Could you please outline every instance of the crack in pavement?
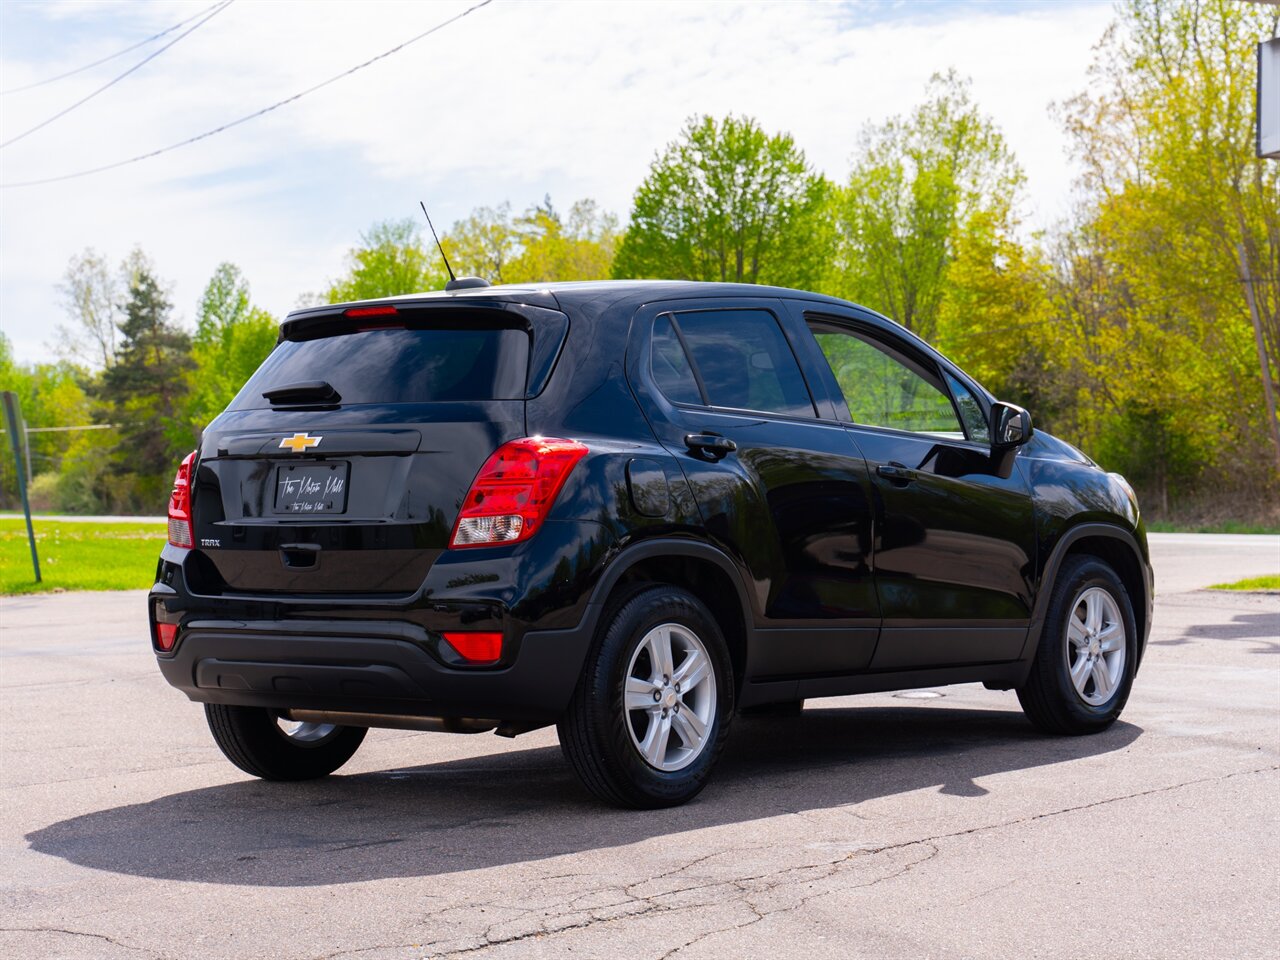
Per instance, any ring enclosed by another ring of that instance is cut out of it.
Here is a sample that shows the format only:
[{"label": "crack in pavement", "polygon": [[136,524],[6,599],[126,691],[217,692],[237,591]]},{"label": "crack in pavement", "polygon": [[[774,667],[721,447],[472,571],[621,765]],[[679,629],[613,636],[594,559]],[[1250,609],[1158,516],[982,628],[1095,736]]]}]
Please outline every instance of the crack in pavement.
[{"label": "crack in pavement", "polygon": [[47,926],[48,927],[0,927],[0,932],[48,933],[97,939],[105,941],[113,945],[127,950],[144,953],[154,957],[163,957],[164,955],[148,948],[134,946],[117,940],[107,935],[91,932],[71,930],[63,928]]},{"label": "crack in pavement", "polygon": [[964,830],[884,846],[866,851],[873,854],[923,843],[930,843],[1033,822],[1040,820],[1107,805],[1112,803],[1164,793],[1187,787],[1280,770],[1280,764],[1210,777],[1200,778],[1122,795],[1011,820],[971,828]]},{"label": "crack in pavement", "polygon": [[46,687],[64,687],[88,685],[95,686],[103,686],[118,682],[133,682],[154,679],[157,675],[155,671],[149,671],[144,673],[130,674],[117,677],[95,677],[46,681],[37,681],[28,683],[6,684],[0,685],[0,692],[24,689],[32,689]]},{"label": "crack in pavement", "polygon": [[[708,931],[664,953],[659,960],[668,960],[688,948],[719,934],[740,930],[773,916],[800,910],[814,900],[832,893],[866,888],[904,876],[919,866],[932,860],[940,854],[940,847],[928,843],[929,851],[924,857],[907,863],[898,870],[863,883],[841,888],[837,891],[826,890],[803,896],[792,905],[764,911],[748,896],[741,901],[756,915],[745,923],[731,925]],[[811,881],[816,882],[834,877],[847,862],[868,851],[855,851],[830,864],[827,872]],[[772,892],[779,884],[768,885],[765,892]],[[743,884],[738,882],[734,884],[747,893]],[[787,871],[782,871],[777,876],[783,876]]]},{"label": "crack in pavement", "polygon": [[[579,920],[556,925],[554,921],[566,919],[572,912],[539,921],[539,927],[506,936],[493,936],[495,929],[500,925],[517,923],[539,910],[545,915],[551,911],[540,908],[525,909],[516,916],[492,925],[485,931],[483,942],[431,955],[440,958],[457,957],[494,947],[512,944],[531,938],[557,934],[613,921],[696,910],[723,901],[719,899],[693,903],[664,903],[682,894],[727,887],[741,896],[736,902],[751,910],[755,916],[747,922],[707,932],[695,940],[755,923],[769,916],[802,908],[810,900],[833,891],[812,894],[789,906],[763,910],[756,906],[753,896],[766,895],[785,883],[788,876],[809,873],[805,879],[813,883],[833,877],[850,861],[865,854],[882,852],[858,850],[824,863],[802,865],[748,877],[694,884],[644,896],[629,892],[636,887],[655,879],[673,876],[709,859],[755,848],[739,850],[724,850],[700,857],[674,870],[616,889],[627,899],[594,908],[591,914]],[[891,874],[843,889],[860,889],[901,876],[938,855],[938,849],[930,844],[930,852],[923,858],[912,861]],[[597,911],[610,907],[633,905],[637,908],[614,916],[600,916]],[[755,890],[749,885],[764,880],[767,884],[763,890]],[[690,945],[685,943],[668,952],[667,956]],[[441,942],[433,941],[424,946],[429,951]],[[603,893],[616,888],[604,887],[595,892]],[[584,894],[578,893],[570,903],[580,900]]]},{"label": "crack in pavement", "polygon": [[[556,924],[580,911],[572,909],[556,915],[553,907],[512,908],[518,915],[488,925],[481,941],[436,954],[432,949],[448,940],[409,945],[423,950],[440,959],[469,955],[485,949],[517,943],[530,938],[554,935],[620,920],[701,909],[724,900],[719,899],[692,903],[671,903],[672,898],[719,888],[737,892],[736,902],[753,912],[753,918],[706,932],[660,955],[664,960],[713,935],[752,925],[770,916],[803,908],[810,901],[834,892],[828,890],[812,893],[787,906],[763,910],[755,901],[792,881],[821,882],[838,874],[845,866],[866,858],[923,845],[929,847],[928,855],[905,864],[902,868],[851,887],[840,887],[841,891],[863,889],[902,877],[941,854],[940,844],[947,840],[994,831],[1193,786],[1280,770],[1280,764],[1210,777],[1204,777],[966,829],[855,850],[826,863],[806,864],[744,877],[696,883],[647,895],[634,892],[643,885],[678,875],[716,857],[748,852],[759,847],[726,849],[707,854],[655,876],[619,886],[608,885],[575,894],[561,905],[571,907],[589,893],[604,894],[616,890],[620,897],[616,903],[597,905],[582,919]],[[498,927],[519,924],[533,914],[542,913],[536,928],[496,937]],[[637,908],[603,917],[599,911],[630,906]],[[362,950],[326,955],[330,958],[353,954]],[[751,886],[764,881],[763,891]]]}]

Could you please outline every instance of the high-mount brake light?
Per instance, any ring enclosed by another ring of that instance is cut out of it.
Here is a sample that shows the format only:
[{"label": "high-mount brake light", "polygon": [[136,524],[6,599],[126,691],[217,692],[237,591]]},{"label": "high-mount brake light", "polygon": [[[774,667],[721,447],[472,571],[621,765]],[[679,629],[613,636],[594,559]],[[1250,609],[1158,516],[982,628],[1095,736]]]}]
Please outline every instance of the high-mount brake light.
[{"label": "high-mount brake light", "polygon": [[398,309],[394,306],[357,307],[351,308],[344,311],[344,316],[351,318],[358,318],[392,316],[398,316]]},{"label": "high-mount brake light", "polygon": [[516,543],[531,538],[542,525],[571,471],[588,452],[588,446],[576,441],[552,438],[533,437],[514,440],[499,447],[487,460],[475,478],[464,500],[450,540],[450,548],[477,547]]},{"label": "high-mount brake light", "polygon": [[193,540],[191,524],[191,472],[196,453],[193,451],[184,458],[176,473],[168,507],[168,542],[175,546],[189,548],[193,546]]}]

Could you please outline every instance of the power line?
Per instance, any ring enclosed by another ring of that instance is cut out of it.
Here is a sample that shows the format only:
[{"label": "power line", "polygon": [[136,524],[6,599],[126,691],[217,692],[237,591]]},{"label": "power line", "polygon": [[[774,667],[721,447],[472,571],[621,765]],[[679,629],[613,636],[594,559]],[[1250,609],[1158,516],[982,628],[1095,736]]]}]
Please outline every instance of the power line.
[{"label": "power line", "polygon": [[158,56],[203,25],[219,13],[226,9],[235,0],[224,0],[202,19],[170,41],[119,75],[67,107],[24,132],[0,144],[0,150],[23,139],[69,113],[116,84]]},{"label": "power line", "polygon": [[490,4],[493,0],[482,0],[460,13],[403,42],[398,45],[300,92],[240,118],[200,134],[141,155],[69,174],[34,180],[0,184],[0,189],[27,187],[69,180],[106,171],[149,159],[208,138],[273,111],[332,84],[398,52],[453,23]]},{"label": "power line", "polygon": [[220,4],[214,3],[189,17],[155,34],[137,42],[125,48],[100,59],[60,74],[27,84],[0,91],[0,96],[25,91],[55,82],[88,70],[117,58],[169,34],[205,14]]}]

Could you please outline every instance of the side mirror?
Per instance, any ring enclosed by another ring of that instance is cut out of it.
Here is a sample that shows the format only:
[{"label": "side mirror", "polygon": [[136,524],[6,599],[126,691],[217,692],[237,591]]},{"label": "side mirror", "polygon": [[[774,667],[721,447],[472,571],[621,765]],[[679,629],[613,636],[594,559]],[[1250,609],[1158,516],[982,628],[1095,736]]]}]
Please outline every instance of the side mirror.
[{"label": "side mirror", "polygon": [[1018,447],[1028,442],[1033,433],[1032,421],[1029,413],[1021,407],[1003,402],[996,402],[991,407],[991,433],[993,450],[1010,449]]}]

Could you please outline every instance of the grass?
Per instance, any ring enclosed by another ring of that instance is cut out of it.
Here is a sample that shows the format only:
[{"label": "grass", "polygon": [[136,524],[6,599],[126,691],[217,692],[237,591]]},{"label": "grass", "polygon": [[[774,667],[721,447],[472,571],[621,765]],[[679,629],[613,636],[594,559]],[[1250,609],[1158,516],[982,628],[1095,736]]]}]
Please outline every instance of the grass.
[{"label": "grass", "polygon": [[33,518],[42,577],[42,583],[35,583],[25,526],[22,520],[0,519],[0,594],[8,595],[67,590],[121,590],[147,588],[153,583],[158,557],[166,539],[166,526],[154,523],[126,523],[52,522]]},{"label": "grass", "polygon": [[1243,591],[1274,590],[1280,590],[1280,575],[1269,574],[1237,581],[1233,583],[1213,585],[1210,589],[1220,590]]},{"label": "grass", "polygon": [[1165,521],[1148,521],[1147,526],[1148,532],[1165,533],[1212,533],[1251,534],[1280,534],[1280,527],[1272,525],[1231,521],[1214,524],[1190,524]]}]

